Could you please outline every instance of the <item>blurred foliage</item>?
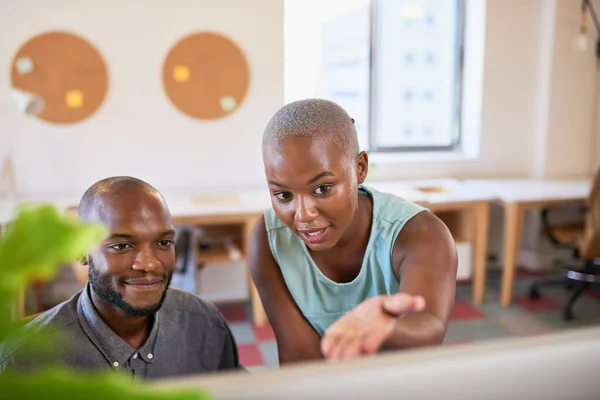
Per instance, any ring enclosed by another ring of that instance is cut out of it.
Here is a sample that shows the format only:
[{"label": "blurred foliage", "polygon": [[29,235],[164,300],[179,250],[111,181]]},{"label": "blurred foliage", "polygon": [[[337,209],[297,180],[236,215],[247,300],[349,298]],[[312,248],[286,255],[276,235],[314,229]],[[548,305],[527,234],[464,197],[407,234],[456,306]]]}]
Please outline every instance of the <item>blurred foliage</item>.
[{"label": "blurred foliage", "polygon": [[[107,234],[103,225],[82,223],[50,206],[44,206],[21,208],[14,220],[4,226],[0,242],[0,341],[15,333],[23,324],[14,317],[14,310],[19,297],[20,289],[33,279],[50,279],[54,277],[61,265],[75,261],[85,254]],[[196,391],[158,391],[154,388],[145,389],[129,377],[111,370],[100,373],[82,373],[62,367],[42,370],[34,374],[24,375],[11,371],[0,374],[0,399],[84,399],[139,400],[165,399],[182,400],[187,399],[204,400],[211,399],[207,394]],[[18,330],[19,340],[27,341],[28,350],[33,347],[38,351],[55,347],[52,336],[45,335],[37,335],[37,330]]]}]

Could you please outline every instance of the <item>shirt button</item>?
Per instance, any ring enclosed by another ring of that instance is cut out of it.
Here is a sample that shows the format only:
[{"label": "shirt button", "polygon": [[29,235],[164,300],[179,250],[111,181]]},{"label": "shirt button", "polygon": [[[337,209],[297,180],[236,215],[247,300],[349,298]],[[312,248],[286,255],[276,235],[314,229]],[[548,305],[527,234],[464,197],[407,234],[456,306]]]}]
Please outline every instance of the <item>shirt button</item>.
[{"label": "shirt button", "polygon": [[114,367],[119,367],[120,364],[118,363],[120,362],[114,361],[113,364]]},{"label": "shirt button", "polygon": [[135,353],[133,356],[134,359],[137,359],[138,357],[138,353]]},{"label": "shirt button", "polygon": [[150,352],[147,356],[148,359],[152,359],[153,358],[153,354],[151,353]]}]

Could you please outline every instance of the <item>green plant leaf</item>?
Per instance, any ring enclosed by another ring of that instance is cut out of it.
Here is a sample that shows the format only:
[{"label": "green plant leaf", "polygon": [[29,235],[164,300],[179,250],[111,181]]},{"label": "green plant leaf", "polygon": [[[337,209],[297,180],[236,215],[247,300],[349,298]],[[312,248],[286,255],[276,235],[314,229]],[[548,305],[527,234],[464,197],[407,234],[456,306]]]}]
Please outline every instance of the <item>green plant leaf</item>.
[{"label": "green plant leaf", "polygon": [[208,392],[193,390],[160,390],[154,387],[144,388],[143,382],[134,383],[124,375],[118,374],[112,371],[97,373],[78,373],[64,369],[48,369],[36,374],[24,375],[9,373],[0,376],[0,399],[49,399],[72,400],[79,399],[94,400],[98,399],[125,400],[209,400],[213,397]]},{"label": "green plant leaf", "polygon": [[3,278],[8,278],[11,285],[8,289],[13,291],[15,285],[20,285],[33,276],[48,278],[52,277],[56,272],[58,264],[75,260],[90,249],[94,245],[99,242],[106,233],[105,227],[99,224],[84,224],[59,212],[56,208],[48,205],[32,208],[22,208],[15,219],[7,225],[0,241],[0,272]]},{"label": "green plant leaf", "polygon": [[18,300],[20,289],[28,284],[33,278],[48,279],[52,278],[64,263],[72,262],[87,252],[97,243],[101,240],[106,233],[106,228],[99,224],[86,224],[59,212],[55,207],[48,205],[34,207],[26,207],[21,209],[14,220],[5,226],[0,241],[0,341],[15,329],[11,308]]}]

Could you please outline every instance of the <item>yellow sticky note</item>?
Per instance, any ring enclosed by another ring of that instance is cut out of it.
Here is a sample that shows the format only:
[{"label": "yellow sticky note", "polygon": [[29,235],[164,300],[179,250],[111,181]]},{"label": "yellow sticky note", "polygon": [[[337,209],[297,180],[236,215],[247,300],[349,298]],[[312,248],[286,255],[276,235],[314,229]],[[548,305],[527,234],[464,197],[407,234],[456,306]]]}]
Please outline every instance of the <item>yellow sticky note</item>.
[{"label": "yellow sticky note", "polygon": [[190,75],[190,71],[188,67],[184,66],[175,66],[173,70],[173,79],[177,82],[185,82],[189,81]]},{"label": "yellow sticky note", "polygon": [[81,108],[83,105],[83,93],[79,90],[70,90],[66,92],[66,95],[65,100],[67,108]]}]

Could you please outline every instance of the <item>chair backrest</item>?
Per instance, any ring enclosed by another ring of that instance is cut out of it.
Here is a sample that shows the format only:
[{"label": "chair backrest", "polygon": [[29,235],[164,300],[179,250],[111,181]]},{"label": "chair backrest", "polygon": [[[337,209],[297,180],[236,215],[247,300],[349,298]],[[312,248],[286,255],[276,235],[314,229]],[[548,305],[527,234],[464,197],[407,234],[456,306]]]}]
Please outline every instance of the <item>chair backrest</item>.
[{"label": "chair backrest", "polygon": [[580,249],[581,257],[587,260],[595,258],[600,258],[600,167],[596,172],[596,173],[592,182],[591,190],[586,203],[586,211],[584,233]]},{"label": "chair backrest", "polygon": [[175,272],[183,274],[186,272],[189,262],[190,250],[190,246],[192,246],[192,233],[190,229],[181,227],[177,229],[177,237],[175,242],[176,264],[175,268]]}]

